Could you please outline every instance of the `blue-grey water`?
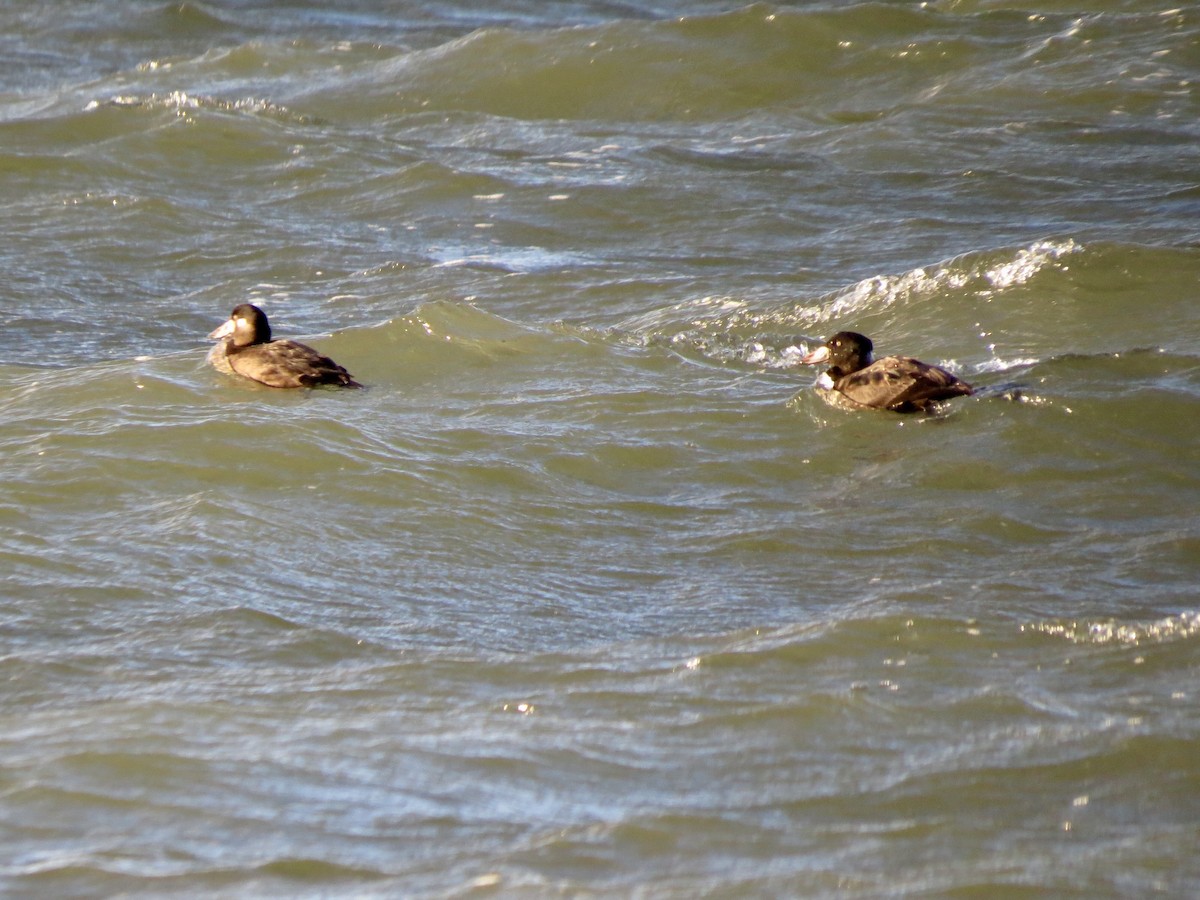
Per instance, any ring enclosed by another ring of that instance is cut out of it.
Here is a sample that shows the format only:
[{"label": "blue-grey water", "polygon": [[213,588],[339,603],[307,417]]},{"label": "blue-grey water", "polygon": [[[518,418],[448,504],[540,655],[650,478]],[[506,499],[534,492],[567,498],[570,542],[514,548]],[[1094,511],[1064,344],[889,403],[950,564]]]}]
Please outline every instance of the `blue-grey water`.
[{"label": "blue-grey water", "polygon": [[[0,895],[16,897],[1196,897],[1200,880],[1200,9],[1124,0],[719,3],[708,0],[414,1],[0,2]],[[981,389],[933,418],[839,410],[823,403],[799,357],[841,328],[954,371]],[[279,335],[302,338],[347,367],[367,390],[277,391],[206,366],[204,336],[243,301],[262,305]]]}]

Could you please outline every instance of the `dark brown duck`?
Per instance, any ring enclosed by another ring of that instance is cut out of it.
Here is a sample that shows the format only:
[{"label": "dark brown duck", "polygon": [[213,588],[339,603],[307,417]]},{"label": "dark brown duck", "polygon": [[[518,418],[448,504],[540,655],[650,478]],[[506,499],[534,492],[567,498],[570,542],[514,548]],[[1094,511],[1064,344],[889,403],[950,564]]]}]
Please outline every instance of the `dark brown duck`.
[{"label": "dark brown duck", "polygon": [[825,343],[803,358],[802,363],[811,365],[825,363],[830,366],[822,377],[820,386],[831,403],[848,408],[884,409],[899,412],[926,412],[938,402],[973,393],[973,388],[946,370],[910,357],[890,356],[872,361],[873,345],[869,338],[855,332],[842,331],[832,336]]},{"label": "dark brown duck", "polygon": [[242,304],[234,308],[228,320],[207,336],[220,342],[208,354],[208,361],[221,372],[242,376],[268,386],[282,388],[314,387],[321,385],[360,387],[347,370],[309,346],[292,340],[272,340],[269,322],[262,310],[252,304]]}]

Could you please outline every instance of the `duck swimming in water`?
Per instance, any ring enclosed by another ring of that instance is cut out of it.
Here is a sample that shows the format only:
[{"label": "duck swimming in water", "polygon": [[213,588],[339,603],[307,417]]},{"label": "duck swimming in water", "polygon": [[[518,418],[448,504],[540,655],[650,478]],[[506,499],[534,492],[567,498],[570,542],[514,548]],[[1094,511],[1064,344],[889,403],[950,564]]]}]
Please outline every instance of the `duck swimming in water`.
[{"label": "duck swimming in water", "polygon": [[891,356],[872,361],[873,345],[870,339],[856,332],[843,331],[836,334],[802,359],[802,363],[810,365],[826,363],[830,366],[818,382],[831,404],[848,408],[884,409],[899,412],[927,412],[937,402],[974,393],[973,387],[945,370],[910,357]]},{"label": "duck swimming in water", "polygon": [[360,387],[347,370],[307,345],[291,340],[272,340],[269,322],[262,310],[251,304],[241,304],[234,309],[226,322],[209,334],[208,339],[220,341],[208,354],[208,361],[221,372],[242,376],[268,386],[282,388],[311,387],[321,385]]}]

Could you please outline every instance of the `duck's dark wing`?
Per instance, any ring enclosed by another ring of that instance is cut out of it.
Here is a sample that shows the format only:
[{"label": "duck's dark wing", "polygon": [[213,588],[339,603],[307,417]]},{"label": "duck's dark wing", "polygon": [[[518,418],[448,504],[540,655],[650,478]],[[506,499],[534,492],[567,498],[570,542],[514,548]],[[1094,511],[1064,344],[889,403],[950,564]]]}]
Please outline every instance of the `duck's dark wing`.
[{"label": "duck's dark wing", "polygon": [[289,340],[278,340],[228,351],[226,358],[233,372],[272,387],[289,388],[335,385],[350,387],[360,387],[347,370],[307,345]]},{"label": "duck's dark wing", "polygon": [[925,411],[932,403],[974,393],[972,387],[944,369],[907,357],[885,357],[865,368],[840,378],[833,387],[854,403],[865,407],[903,412]]}]

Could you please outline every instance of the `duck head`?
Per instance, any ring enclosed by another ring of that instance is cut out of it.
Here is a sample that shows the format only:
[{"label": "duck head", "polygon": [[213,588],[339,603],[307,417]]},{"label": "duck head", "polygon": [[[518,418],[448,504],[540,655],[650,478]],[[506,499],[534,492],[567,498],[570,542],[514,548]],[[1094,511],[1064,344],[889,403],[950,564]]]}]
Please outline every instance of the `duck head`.
[{"label": "duck head", "polygon": [[856,332],[842,331],[832,336],[823,344],[804,357],[801,361],[805,365],[828,364],[828,374],[834,380],[857,371],[872,364],[873,344],[869,338]]},{"label": "duck head", "polygon": [[251,304],[242,304],[234,308],[228,320],[208,335],[209,340],[231,339],[234,346],[242,347],[269,342],[271,338],[271,329],[266,315],[262,310]]}]

